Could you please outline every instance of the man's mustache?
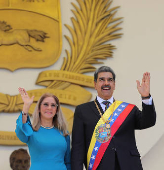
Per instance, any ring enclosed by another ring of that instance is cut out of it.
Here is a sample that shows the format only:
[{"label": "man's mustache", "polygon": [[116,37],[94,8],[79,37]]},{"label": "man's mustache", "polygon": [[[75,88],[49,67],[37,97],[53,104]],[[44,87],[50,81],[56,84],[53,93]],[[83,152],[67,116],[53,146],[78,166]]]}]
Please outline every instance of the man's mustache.
[{"label": "man's mustache", "polygon": [[110,91],[111,87],[110,85],[104,85],[106,86],[102,86],[101,89],[108,88],[109,88]]}]

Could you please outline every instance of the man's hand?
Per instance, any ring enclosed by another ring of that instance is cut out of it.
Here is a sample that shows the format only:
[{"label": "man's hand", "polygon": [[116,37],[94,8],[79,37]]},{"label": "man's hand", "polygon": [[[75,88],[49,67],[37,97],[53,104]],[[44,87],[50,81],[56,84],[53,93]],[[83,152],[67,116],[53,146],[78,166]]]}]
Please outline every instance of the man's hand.
[{"label": "man's hand", "polygon": [[149,96],[150,92],[150,73],[149,72],[145,72],[143,75],[142,81],[141,85],[139,80],[136,80],[137,84],[137,88],[139,92],[141,95],[141,97],[145,97]]}]

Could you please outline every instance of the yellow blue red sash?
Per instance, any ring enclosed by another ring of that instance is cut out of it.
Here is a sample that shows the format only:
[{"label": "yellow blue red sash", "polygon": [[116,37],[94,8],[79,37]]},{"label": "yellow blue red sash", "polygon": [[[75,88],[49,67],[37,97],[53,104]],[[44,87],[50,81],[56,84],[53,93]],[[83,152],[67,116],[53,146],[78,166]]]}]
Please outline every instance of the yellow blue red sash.
[{"label": "yellow blue red sash", "polygon": [[133,109],[134,105],[120,101],[115,101],[106,111],[103,115],[103,118],[106,120],[110,120],[111,118],[112,112],[113,114],[112,119],[110,123],[111,131],[111,135],[110,139],[106,142],[105,143],[101,143],[97,140],[96,139],[96,129],[100,126],[104,124],[105,124],[101,117],[94,130],[90,144],[87,155],[87,170],[96,170],[106,150],[112,139],[112,138],[118,129],[124,121],[131,111]]}]

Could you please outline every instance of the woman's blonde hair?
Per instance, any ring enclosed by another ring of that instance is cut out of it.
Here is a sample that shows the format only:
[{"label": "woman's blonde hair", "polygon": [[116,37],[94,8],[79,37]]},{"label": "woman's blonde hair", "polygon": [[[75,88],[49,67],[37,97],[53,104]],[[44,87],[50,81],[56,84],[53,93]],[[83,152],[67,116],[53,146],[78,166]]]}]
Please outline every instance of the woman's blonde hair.
[{"label": "woman's blonde hair", "polygon": [[45,98],[49,97],[53,97],[56,102],[57,106],[56,114],[55,115],[53,119],[53,125],[61,131],[62,131],[64,136],[67,136],[68,134],[66,122],[60,107],[60,103],[58,98],[54,95],[50,93],[45,93],[45,95],[44,93],[38,101],[35,109],[35,110],[33,114],[33,121],[32,126],[35,131],[39,131],[37,130],[39,129],[41,125],[40,108],[42,103]]}]

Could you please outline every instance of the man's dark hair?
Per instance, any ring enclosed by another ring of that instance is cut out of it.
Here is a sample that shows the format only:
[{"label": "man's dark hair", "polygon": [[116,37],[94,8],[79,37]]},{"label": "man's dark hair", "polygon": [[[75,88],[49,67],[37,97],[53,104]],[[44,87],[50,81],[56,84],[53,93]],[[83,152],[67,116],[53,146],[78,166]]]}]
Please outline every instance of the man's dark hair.
[{"label": "man's dark hair", "polygon": [[17,150],[14,150],[11,154],[9,159],[10,161],[10,166],[12,170],[19,170],[17,169],[21,170],[19,169],[29,170],[30,166],[30,157],[26,149],[21,148]]},{"label": "man's dark hair", "polygon": [[103,72],[108,72],[112,73],[114,81],[115,81],[116,76],[114,72],[110,67],[106,66],[103,66],[99,68],[95,71],[94,76],[94,81],[97,82],[98,74],[98,73]]}]

